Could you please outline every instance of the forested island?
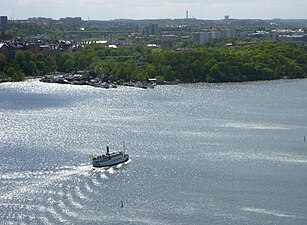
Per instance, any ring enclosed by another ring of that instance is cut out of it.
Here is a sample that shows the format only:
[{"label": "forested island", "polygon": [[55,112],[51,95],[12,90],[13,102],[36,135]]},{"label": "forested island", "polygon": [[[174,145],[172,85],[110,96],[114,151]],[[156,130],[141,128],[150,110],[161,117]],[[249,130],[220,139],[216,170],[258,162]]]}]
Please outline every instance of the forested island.
[{"label": "forested island", "polygon": [[142,81],[152,78],[156,78],[158,83],[165,81],[172,81],[188,83],[191,82],[234,82],[277,79],[286,78],[303,78],[307,77],[307,47],[302,45],[283,43],[277,43],[270,41],[260,41],[251,45],[239,46],[214,45],[175,49],[138,45],[125,46],[114,48],[99,44],[83,46],[76,51],[62,51],[53,55],[45,56],[41,54],[34,54],[29,51],[17,51],[15,55],[12,59],[7,59],[6,55],[0,55],[0,81],[20,81],[28,77],[37,77],[56,72],[69,73],[74,73],[82,70],[85,76],[91,73],[97,76],[106,76],[111,77],[113,81],[124,80]]}]

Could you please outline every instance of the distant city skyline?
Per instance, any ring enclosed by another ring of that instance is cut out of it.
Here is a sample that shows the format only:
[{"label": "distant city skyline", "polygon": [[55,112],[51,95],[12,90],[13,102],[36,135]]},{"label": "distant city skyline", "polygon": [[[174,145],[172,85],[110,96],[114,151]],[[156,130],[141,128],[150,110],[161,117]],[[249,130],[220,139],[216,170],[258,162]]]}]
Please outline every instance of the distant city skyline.
[{"label": "distant city skyline", "polygon": [[206,19],[212,20],[215,19],[223,19],[225,15],[229,15],[229,18],[242,19],[271,19],[275,18],[288,19],[307,19],[307,0],[298,0],[294,2],[287,0],[235,0],[231,1],[223,0],[166,0],[162,1],[146,0],[133,0],[129,1],[111,0],[53,0],[49,1],[43,0],[1,0],[0,15],[9,17],[7,19],[25,19],[33,17],[43,17],[56,19],[68,17],[80,17],[84,20],[101,20],[124,19],[173,19],[186,18],[186,12],[188,11],[189,18]]}]

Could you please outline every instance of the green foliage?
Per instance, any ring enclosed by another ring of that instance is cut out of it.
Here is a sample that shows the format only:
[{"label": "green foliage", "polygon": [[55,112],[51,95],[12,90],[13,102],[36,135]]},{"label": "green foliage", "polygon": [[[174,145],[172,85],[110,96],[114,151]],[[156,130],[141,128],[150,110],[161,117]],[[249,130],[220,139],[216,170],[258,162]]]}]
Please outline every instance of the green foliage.
[{"label": "green foliage", "polygon": [[6,76],[11,78],[12,79],[10,80],[15,82],[24,80],[24,74],[18,69],[11,67],[9,67],[6,72]]},{"label": "green foliage", "polygon": [[5,55],[1,54],[0,55],[0,72],[2,72],[4,68],[4,67],[7,63],[7,59]]},{"label": "green foliage", "polygon": [[147,61],[156,67],[157,75],[166,77],[165,68],[169,69],[171,75],[165,80],[173,80],[177,79],[183,82],[232,82],[243,81],[264,80],[277,79],[287,77],[291,78],[300,77],[306,77],[306,65],[307,60],[306,56],[307,50],[305,46],[265,43],[258,44],[249,46],[228,48],[224,47],[216,48],[198,48],[193,50],[176,52],[168,50],[158,51],[152,51],[150,55],[146,57]]},{"label": "green foliage", "polygon": [[157,84],[163,84],[165,80],[163,76],[157,76],[156,79]]},{"label": "green foliage", "polygon": [[5,81],[11,80],[14,81],[19,81],[24,80],[25,76],[31,76],[44,75],[48,73],[56,71],[58,67],[54,57],[46,57],[42,55],[35,55],[29,51],[22,51],[20,50],[15,53],[14,59],[10,61],[7,60],[5,56],[0,54],[0,69],[1,75],[0,80]]},{"label": "green foliage", "polygon": [[0,82],[8,81],[9,78],[7,74],[1,71],[0,72]]},{"label": "green foliage", "polygon": [[[42,55],[34,55],[28,51],[17,51],[13,62],[8,62],[4,56],[0,54],[0,72],[9,76],[18,79],[22,73],[28,76],[43,75],[47,73],[58,71],[65,72],[73,72],[77,70],[84,70],[93,71],[100,76],[107,76],[111,77],[115,80],[146,80],[149,78],[158,78],[158,82],[168,81],[191,82],[232,82],[262,80],[278,79],[286,77],[291,78],[298,78],[307,77],[307,47],[293,44],[279,44],[263,42],[254,45],[239,47],[200,47],[179,51],[175,51],[170,49],[152,48],[139,45],[128,47],[121,47],[114,49],[99,45],[87,46],[76,52],[62,52],[53,57],[46,57]],[[7,67],[13,67],[13,71],[5,69]]]}]

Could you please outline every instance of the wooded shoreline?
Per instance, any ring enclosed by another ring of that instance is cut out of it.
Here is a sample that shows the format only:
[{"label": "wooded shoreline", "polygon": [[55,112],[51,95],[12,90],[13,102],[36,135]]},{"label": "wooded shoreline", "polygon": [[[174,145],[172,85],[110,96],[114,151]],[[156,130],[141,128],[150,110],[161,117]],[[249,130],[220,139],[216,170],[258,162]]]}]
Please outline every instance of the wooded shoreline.
[{"label": "wooded shoreline", "polygon": [[145,81],[151,78],[155,78],[158,84],[168,81],[180,83],[210,82],[235,82],[265,80],[271,80],[287,78],[303,78],[307,77],[307,47],[302,45],[278,43],[267,42],[263,41],[250,46],[230,47],[201,47],[190,49],[183,49],[178,51],[164,48],[155,48],[138,45],[113,49],[101,45],[87,46],[76,52],[70,52],[64,51],[54,56],[44,56],[40,54],[36,55],[28,51],[17,51],[13,59],[7,59],[4,55],[0,55],[0,81],[19,81],[23,80],[27,77],[39,77],[58,71],[64,73],[73,73],[77,71],[82,71],[83,76],[100,77],[108,77],[114,81],[122,80],[125,81]]}]

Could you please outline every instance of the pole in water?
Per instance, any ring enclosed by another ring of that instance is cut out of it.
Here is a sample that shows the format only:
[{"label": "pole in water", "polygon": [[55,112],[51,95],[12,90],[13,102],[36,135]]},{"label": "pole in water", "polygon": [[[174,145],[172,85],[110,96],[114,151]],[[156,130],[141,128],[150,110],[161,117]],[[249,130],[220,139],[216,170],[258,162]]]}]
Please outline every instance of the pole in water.
[{"label": "pole in water", "polygon": [[124,206],[122,199],[121,202],[121,208],[125,207]]},{"label": "pole in water", "polygon": [[305,135],[304,137],[304,143],[305,141]]}]

